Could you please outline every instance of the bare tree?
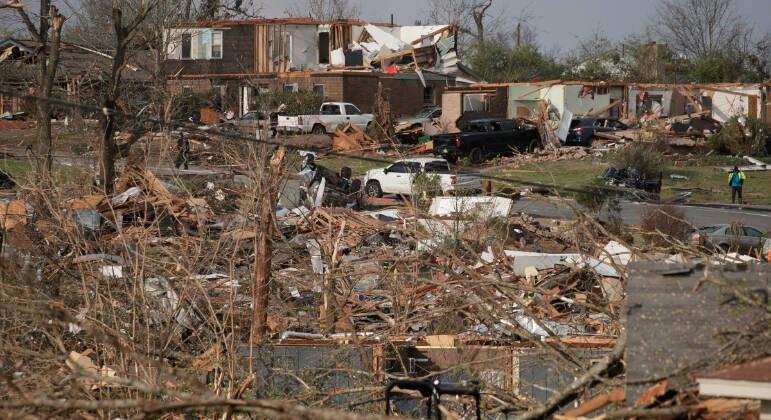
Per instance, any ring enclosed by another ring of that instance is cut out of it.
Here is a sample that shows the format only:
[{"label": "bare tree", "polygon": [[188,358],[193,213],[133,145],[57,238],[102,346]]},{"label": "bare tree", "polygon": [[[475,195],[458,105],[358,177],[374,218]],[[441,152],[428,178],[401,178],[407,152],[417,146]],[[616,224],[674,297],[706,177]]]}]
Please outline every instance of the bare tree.
[{"label": "bare tree", "polygon": [[[129,6],[124,2],[114,4],[112,10],[112,22],[115,36],[114,51],[110,76],[104,95],[103,105],[105,109],[112,110],[116,108],[116,104],[121,94],[121,80],[122,72],[127,63],[127,54],[130,47],[140,33],[140,27],[155,4],[142,1],[127,24],[123,18],[124,13],[123,8]],[[112,192],[115,173],[115,148],[113,135],[115,130],[115,115],[109,112],[105,117],[103,134],[101,146],[101,178],[104,183],[104,188],[106,193]]]},{"label": "bare tree", "polygon": [[480,42],[484,42],[485,34],[485,26],[486,15],[489,9],[492,5],[492,0],[485,0],[481,1],[475,1],[471,3],[470,7],[471,15],[475,25],[476,29],[476,37]]},{"label": "bare tree", "polygon": [[[452,24],[458,26],[461,39],[460,45],[467,45],[475,42],[484,42],[492,33],[487,29],[490,27],[501,28],[504,17],[504,13],[497,13],[495,18],[490,16],[493,5],[493,0],[429,0],[428,19],[432,24]],[[496,29],[495,34],[498,38],[510,34]]]},{"label": "bare tree", "polygon": [[353,19],[358,18],[362,12],[359,5],[354,4],[349,0],[303,0],[295,2],[290,8],[284,10],[286,14],[297,17],[306,16],[320,20]]},{"label": "bare tree", "polygon": [[744,46],[751,36],[751,29],[745,21],[736,13],[734,0],[662,0],[658,12],[658,23],[663,34],[664,40],[669,43],[674,50],[691,57],[701,56],[734,47],[738,48]]},{"label": "bare tree", "polygon": [[[38,27],[35,26],[23,4],[16,0],[10,0],[7,4],[1,5],[0,9],[5,8],[14,9],[23,23],[36,44],[35,55],[38,62],[38,73],[36,85],[36,95],[44,97],[50,97],[54,87],[59,59],[62,28],[66,18],[60,14],[57,8],[50,4],[50,0],[40,0],[40,17]],[[50,115],[52,106],[49,101],[38,101],[36,105],[37,125],[36,174],[43,181],[49,180],[52,164],[52,141]]]}]

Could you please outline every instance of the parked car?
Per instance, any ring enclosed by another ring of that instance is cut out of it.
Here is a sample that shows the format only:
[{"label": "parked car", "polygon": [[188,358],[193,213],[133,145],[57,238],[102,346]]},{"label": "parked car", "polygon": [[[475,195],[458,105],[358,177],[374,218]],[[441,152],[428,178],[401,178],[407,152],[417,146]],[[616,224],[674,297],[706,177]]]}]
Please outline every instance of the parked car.
[{"label": "parked car", "polygon": [[768,235],[761,230],[757,228],[740,224],[716,224],[700,228],[691,236],[691,242],[699,246],[711,249],[719,249],[725,252],[737,252],[745,254],[751,254],[764,248]]},{"label": "parked car", "polygon": [[610,118],[605,118],[586,117],[582,118],[575,118],[571,120],[570,128],[565,140],[560,142],[566,145],[571,144],[577,144],[590,146],[594,137],[596,132],[607,132],[611,133],[615,131],[627,130],[629,127],[616,119]]},{"label": "parked car", "polygon": [[373,115],[363,113],[354,105],[350,103],[338,102],[326,102],[321,105],[318,115],[279,116],[277,125],[278,131],[282,132],[299,133],[308,133],[319,134],[332,133],[339,125],[343,124],[350,123],[362,129],[367,129],[373,120]]},{"label": "parked car", "polygon": [[398,118],[395,122],[395,130],[397,133],[401,131],[415,129],[422,127],[425,123],[439,120],[443,110],[439,107],[427,107],[424,108],[414,116]]},{"label": "parked car", "polygon": [[260,128],[264,126],[265,117],[263,113],[256,111],[249,111],[240,117],[240,118],[229,120],[228,124],[232,125],[239,129],[243,133],[254,134],[258,128]]},{"label": "parked car", "polygon": [[541,143],[537,128],[523,120],[517,120],[498,118],[470,119],[462,125],[460,133],[443,134],[433,136],[433,153],[446,159],[451,162],[456,162],[459,158],[468,157],[473,164],[480,164],[487,156],[511,154],[515,152],[531,152],[539,147]]},{"label": "parked car", "polygon": [[442,195],[462,191],[481,191],[481,177],[477,174],[452,173],[448,162],[444,159],[430,158],[412,158],[397,161],[385,168],[368,170],[363,181],[365,193],[371,197],[380,197],[384,194],[396,194],[411,195],[415,194],[414,182],[419,173],[426,173],[438,177]]}]

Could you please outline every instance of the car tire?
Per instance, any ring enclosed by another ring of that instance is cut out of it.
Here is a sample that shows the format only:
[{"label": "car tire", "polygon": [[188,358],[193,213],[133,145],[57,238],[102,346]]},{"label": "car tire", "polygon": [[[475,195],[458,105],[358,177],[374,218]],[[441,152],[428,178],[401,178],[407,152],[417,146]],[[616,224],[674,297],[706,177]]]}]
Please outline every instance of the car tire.
[{"label": "car tire", "polygon": [[730,249],[730,247],[728,244],[722,243],[724,244],[720,244],[718,247],[723,254],[725,254],[729,253]]},{"label": "car tire", "polygon": [[533,153],[540,150],[541,148],[541,144],[540,140],[534,139],[533,139],[528,146],[527,151],[529,153]]},{"label": "car tire", "polygon": [[369,132],[372,127],[372,123],[371,121],[367,123],[365,131],[368,132]]},{"label": "car tire", "polygon": [[380,185],[378,181],[372,180],[366,183],[365,190],[367,196],[375,198],[381,198],[383,193]]},{"label": "car tire", "polygon": [[484,154],[481,148],[477,147],[475,147],[470,151],[469,158],[472,164],[481,164],[484,160]]},{"label": "car tire", "polygon": [[315,135],[320,135],[327,134],[325,127],[319,124],[315,124],[317,125],[314,125],[311,132]]}]

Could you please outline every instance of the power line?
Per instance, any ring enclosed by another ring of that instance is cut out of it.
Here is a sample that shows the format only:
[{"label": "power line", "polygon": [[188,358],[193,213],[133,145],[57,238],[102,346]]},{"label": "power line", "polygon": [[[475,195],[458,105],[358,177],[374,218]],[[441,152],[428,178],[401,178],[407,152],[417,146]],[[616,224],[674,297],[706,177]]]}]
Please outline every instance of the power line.
[{"label": "power line", "polygon": [[[204,129],[183,120],[170,120],[171,125],[181,127],[204,134],[214,135],[228,139],[272,146],[282,146],[289,150],[302,151],[308,151],[355,160],[383,164],[391,164],[395,161],[360,155],[354,155],[332,151],[315,146],[297,146],[274,140],[265,140],[222,131],[215,129]],[[166,124],[168,123],[157,118],[147,117],[141,117],[134,114],[128,114],[119,109],[113,109],[77,103],[55,98],[23,94],[8,89],[0,88],[0,94],[12,96],[34,102],[43,102],[67,108],[72,108],[100,114],[107,116],[120,117],[141,123]],[[621,194],[633,192],[637,193],[636,189],[601,185],[594,186],[590,188],[574,187],[555,184],[548,184],[532,181],[508,177],[503,177],[479,173],[481,179],[500,182],[574,193],[596,194],[602,191],[610,193]]]}]

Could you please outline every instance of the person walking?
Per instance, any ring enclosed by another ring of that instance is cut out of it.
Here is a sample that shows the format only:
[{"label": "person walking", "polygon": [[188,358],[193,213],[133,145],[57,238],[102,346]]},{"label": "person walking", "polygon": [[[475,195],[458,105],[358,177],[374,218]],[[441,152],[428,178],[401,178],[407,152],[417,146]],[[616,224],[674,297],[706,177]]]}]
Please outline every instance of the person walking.
[{"label": "person walking", "polygon": [[743,204],[742,195],[743,184],[746,179],[746,174],[737,167],[739,166],[735,166],[732,172],[728,176],[728,182],[732,192],[732,203],[736,203],[736,197],[738,193],[739,204]]},{"label": "person walking", "polygon": [[178,152],[175,161],[175,168],[179,169],[183,164],[186,171],[188,168],[188,156],[190,149],[189,140],[185,138],[183,133],[181,131],[180,136],[177,143],[177,148]]}]

